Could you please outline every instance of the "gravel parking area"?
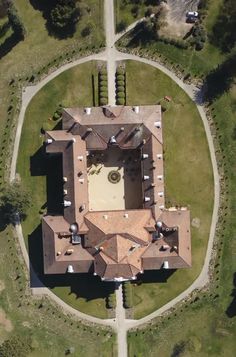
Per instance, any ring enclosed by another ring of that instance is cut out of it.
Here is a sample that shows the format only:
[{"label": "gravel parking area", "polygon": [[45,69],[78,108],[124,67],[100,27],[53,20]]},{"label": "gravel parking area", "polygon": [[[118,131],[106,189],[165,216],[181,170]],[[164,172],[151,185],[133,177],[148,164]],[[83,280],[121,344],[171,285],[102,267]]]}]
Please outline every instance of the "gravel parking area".
[{"label": "gravel parking area", "polygon": [[165,36],[172,37],[177,37],[182,38],[191,28],[193,24],[186,23],[186,13],[189,11],[196,11],[199,0],[169,0],[165,3],[163,3],[167,10],[167,14],[166,18],[167,26],[160,30],[160,34]]}]

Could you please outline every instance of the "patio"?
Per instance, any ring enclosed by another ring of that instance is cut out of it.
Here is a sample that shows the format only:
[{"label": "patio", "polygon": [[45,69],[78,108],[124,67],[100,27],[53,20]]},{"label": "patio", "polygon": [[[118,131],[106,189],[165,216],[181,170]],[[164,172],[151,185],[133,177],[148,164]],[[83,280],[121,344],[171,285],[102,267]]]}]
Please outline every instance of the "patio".
[{"label": "patio", "polygon": [[[136,150],[122,150],[117,147],[111,147],[104,151],[91,152],[88,158],[88,170],[89,192],[89,211],[95,211],[114,210],[133,209],[142,208],[141,170],[140,159],[140,153]],[[108,177],[110,172],[110,178]]]}]

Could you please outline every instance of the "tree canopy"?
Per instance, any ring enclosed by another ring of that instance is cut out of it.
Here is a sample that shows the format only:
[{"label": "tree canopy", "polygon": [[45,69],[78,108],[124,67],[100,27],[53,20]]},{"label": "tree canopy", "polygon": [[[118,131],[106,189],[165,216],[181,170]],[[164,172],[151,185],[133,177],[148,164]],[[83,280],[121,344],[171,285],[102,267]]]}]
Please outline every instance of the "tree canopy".
[{"label": "tree canopy", "polygon": [[236,43],[236,7],[235,0],[224,0],[222,5],[216,22],[212,30],[212,34],[210,36],[210,41],[224,52],[229,52]]},{"label": "tree canopy", "polygon": [[50,15],[51,19],[51,23],[55,28],[62,29],[72,25],[73,24],[77,21],[78,21],[79,14],[79,10],[76,6],[76,1],[74,0],[58,0],[58,2],[54,8],[52,8]]},{"label": "tree canopy", "polygon": [[12,182],[14,183],[5,185],[3,189],[1,189],[0,194],[0,206],[1,212],[5,218],[9,221],[13,220],[14,215],[18,214],[21,219],[25,219],[27,211],[30,207],[31,205],[29,192],[25,189],[23,188],[21,184],[17,182]]}]

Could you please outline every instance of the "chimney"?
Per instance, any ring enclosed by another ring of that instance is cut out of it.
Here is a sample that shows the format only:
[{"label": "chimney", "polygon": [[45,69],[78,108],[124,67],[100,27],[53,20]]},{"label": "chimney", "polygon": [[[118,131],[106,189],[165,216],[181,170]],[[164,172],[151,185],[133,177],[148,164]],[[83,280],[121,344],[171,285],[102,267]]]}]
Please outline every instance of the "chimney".
[{"label": "chimney", "polygon": [[50,144],[54,141],[50,138],[49,138],[46,140],[46,144]]},{"label": "chimney", "polygon": [[91,108],[90,107],[86,107],[84,110],[86,115],[90,115],[91,113]]}]

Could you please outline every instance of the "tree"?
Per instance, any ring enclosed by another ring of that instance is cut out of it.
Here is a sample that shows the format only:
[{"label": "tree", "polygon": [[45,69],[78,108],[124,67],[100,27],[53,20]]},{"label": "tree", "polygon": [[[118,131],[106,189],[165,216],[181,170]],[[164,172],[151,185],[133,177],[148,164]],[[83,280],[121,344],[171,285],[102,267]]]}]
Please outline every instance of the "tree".
[{"label": "tree", "polygon": [[79,14],[79,10],[76,6],[76,2],[73,0],[59,0],[57,5],[51,10],[50,16],[52,25],[56,28],[61,29],[72,25],[76,22],[78,21]]},{"label": "tree", "polygon": [[235,32],[236,24],[236,11],[235,0],[224,0],[218,15],[217,19],[210,35],[210,42],[219,48],[224,52],[229,52],[233,48],[236,43],[236,30]]},{"label": "tree", "polygon": [[13,182],[13,183],[5,185],[3,189],[0,192],[0,208],[3,215],[7,221],[11,222],[14,218],[15,215],[19,215],[20,220],[21,219],[25,219],[26,217],[27,210],[30,208],[31,204],[29,192],[23,188],[21,184],[17,182]]}]

